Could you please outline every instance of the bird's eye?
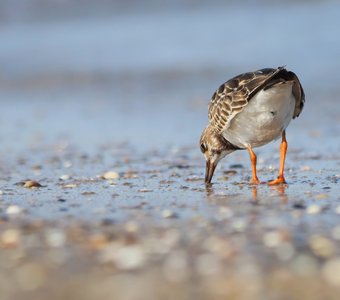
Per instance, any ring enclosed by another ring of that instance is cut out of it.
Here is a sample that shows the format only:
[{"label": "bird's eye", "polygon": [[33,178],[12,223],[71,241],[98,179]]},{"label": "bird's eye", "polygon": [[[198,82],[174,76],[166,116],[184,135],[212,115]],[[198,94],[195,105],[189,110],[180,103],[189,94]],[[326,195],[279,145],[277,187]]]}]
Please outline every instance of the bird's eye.
[{"label": "bird's eye", "polygon": [[206,152],[206,148],[204,144],[203,143],[200,145],[200,149],[202,153],[205,153]]}]

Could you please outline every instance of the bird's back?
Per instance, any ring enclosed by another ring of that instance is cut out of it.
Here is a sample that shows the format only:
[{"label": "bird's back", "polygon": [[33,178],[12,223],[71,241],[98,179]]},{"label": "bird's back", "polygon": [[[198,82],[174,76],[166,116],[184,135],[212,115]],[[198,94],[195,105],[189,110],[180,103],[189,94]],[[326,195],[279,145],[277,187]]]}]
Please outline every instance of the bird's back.
[{"label": "bird's back", "polygon": [[214,127],[221,134],[228,129],[233,118],[243,111],[258,92],[262,90],[266,91],[272,88],[276,85],[288,82],[292,82],[292,92],[296,101],[293,116],[293,118],[298,117],[303,108],[304,102],[304,91],[297,76],[292,72],[286,70],[283,66],[275,69],[269,68],[262,69],[257,71],[244,73],[234,77],[223,84],[219,88],[214,94],[209,104],[209,110],[208,114],[210,125]]}]

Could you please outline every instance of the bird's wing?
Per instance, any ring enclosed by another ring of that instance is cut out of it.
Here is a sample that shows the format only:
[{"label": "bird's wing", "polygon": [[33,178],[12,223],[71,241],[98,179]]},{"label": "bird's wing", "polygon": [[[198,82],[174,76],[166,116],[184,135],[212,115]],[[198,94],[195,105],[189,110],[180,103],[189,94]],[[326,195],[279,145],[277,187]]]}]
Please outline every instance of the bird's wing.
[{"label": "bird's wing", "polygon": [[291,80],[294,82],[292,90],[294,97],[295,95],[296,103],[293,118],[294,118],[298,117],[303,109],[305,101],[305,94],[301,84],[296,74],[290,71],[287,71],[287,80]]},{"label": "bird's wing", "polygon": [[304,93],[301,85],[296,75],[292,72],[287,71],[283,66],[276,69],[267,68],[252,72],[244,73],[237,76],[222,84],[214,94],[209,104],[208,113],[209,122],[220,134],[229,127],[230,122],[237,114],[241,112],[255,94],[263,88],[269,87],[281,82],[288,81],[294,81],[293,88],[293,93],[297,100],[294,114],[294,118],[298,116],[303,108],[304,98]]}]

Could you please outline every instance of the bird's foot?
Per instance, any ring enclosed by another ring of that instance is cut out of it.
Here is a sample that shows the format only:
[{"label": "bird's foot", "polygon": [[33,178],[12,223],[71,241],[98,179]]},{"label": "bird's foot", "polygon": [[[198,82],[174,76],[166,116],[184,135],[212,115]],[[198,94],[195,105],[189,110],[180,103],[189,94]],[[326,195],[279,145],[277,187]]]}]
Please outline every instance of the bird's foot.
[{"label": "bird's foot", "polygon": [[276,179],[268,182],[268,185],[272,185],[270,186],[275,185],[286,184],[287,182],[285,180],[284,176],[278,176]]},{"label": "bird's foot", "polygon": [[263,184],[265,182],[260,181],[256,176],[255,178],[253,178],[250,180],[250,184],[253,185]]}]

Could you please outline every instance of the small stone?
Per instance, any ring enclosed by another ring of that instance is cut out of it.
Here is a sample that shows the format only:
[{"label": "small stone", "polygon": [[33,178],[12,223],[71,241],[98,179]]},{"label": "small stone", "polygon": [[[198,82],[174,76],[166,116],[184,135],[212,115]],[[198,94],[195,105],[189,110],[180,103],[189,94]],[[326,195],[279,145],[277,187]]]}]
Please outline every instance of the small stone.
[{"label": "small stone", "polygon": [[65,161],[63,164],[64,167],[67,168],[71,168],[72,166],[72,162],[68,161]]},{"label": "small stone", "polygon": [[223,206],[219,208],[219,214],[220,214],[222,218],[226,219],[230,219],[234,214],[232,210],[228,207]]},{"label": "small stone", "polygon": [[340,259],[338,256],[337,258],[331,259],[325,263],[322,269],[322,274],[325,280],[331,285],[336,287],[340,287]]},{"label": "small stone", "polygon": [[64,188],[71,188],[69,189],[77,187],[77,184],[66,184],[61,186]]},{"label": "small stone", "polygon": [[313,204],[307,207],[307,213],[312,215],[317,214],[321,212],[321,210],[320,206]]},{"label": "small stone", "polygon": [[143,189],[139,189],[138,192],[147,193],[148,192],[152,192],[153,190],[152,189],[142,188]]},{"label": "small stone", "polygon": [[63,231],[58,229],[51,229],[46,232],[46,240],[47,244],[51,247],[60,247],[64,245],[66,240],[66,237]]},{"label": "small stone", "polygon": [[246,227],[246,223],[243,219],[239,218],[240,219],[236,219],[232,224],[232,228],[237,232],[242,232],[244,231]]},{"label": "small stone", "polygon": [[97,194],[95,192],[91,191],[85,191],[81,193],[81,195],[86,196],[91,196]]},{"label": "small stone", "polygon": [[170,210],[166,209],[162,211],[162,217],[165,218],[176,218],[179,216],[174,212]]},{"label": "small stone", "polygon": [[39,188],[43,186],[39,183],[39,182],[31,180],[27,180],[29,181],[25,181],[23,185],[23,187],[28,188]]},{"label": "small stone", "polygon": [[98,233],[89,237],[89,244],[92,249],[97,250],[103,249],[106,247],[108,243],[108,239],[106,235],[102,233]]},{"label": "small stone", "polygon": [[3,195],[4,194],[2,190],[0,190],[0,195]]},{"label": "small stone", "polygon": [[111,171],[109,171],[107,172],[102,175],[101,176],[102,179],[108,180],[112,180],[117,179],[119,178],[119,174],[117,172]]},{"label": "small stone", "polygon": [[314,254],[320,257],[324,257],[324,258],[332,256],[335,252],[335,247],[332,241],[329,239],[320,235],[312,235],[309,240],[309,244]]},{"label": "small stone", "polygon": [[338,214],[340,214],[340,205],[339,205],[335,208],[335,212]]},{"label": "small stone", "polygon": [[322,194],[317,194],[315,197],[316,200],[319,200],[326,199],[330,196],[327,194],[320,193]]},{"label": "small stone", "polygon": [[278,246],[281,242],[281,236],[279,232],[277,231],[271,231],[266,233],[265,233],[263,237],[263,241],[266,247],[273,248]]},{"label": "small stone", "polygon": [[124,227],[125,230],[130,233],[135,233],[139,230],[139,226],[138,223],[131,221],[129,222],[127,222]]},{"label": "small stone", "polygon": [[307,166],[303,166],[299,169],[302,171],[310,171],[311,169],[311,167],[306,165]]},{"label": "small stone", "polygon": [[14,215],[18,214],[22,212],[22,208],[16,205],[11,205],[6,209],[6,213],[9,215]]},{"label": "small stone", "polygon": [[146,260],[146,254],[142,247],[138,245],[133,245],[118,247],[117,249],[117,245],[112,245],[112,247],[108,246],[108,247],[104,248],[101,254],[100,260],[105,263],[106,262],[110,262],[114,263],[117,268],[121,270],[132,270],[141,268],[145,264]]},{"label": "small stone", "polygon": [[63,181],[68,180],[72,177],[71,176],[67,174],[63,174],[65,175],[62,175],[58,178]]},{"label": "small stone", "polygon": [[11,247],[15,247],[19,244],[20,238],[20,231],[16,229],[7,229],[1,234],[0,239],[1,243],[6,247],[13,248]]}]

